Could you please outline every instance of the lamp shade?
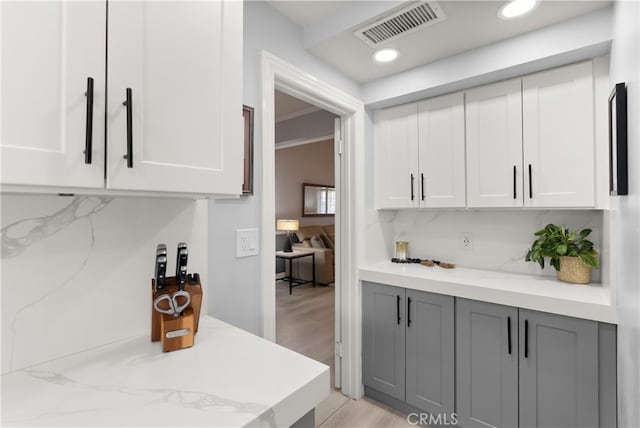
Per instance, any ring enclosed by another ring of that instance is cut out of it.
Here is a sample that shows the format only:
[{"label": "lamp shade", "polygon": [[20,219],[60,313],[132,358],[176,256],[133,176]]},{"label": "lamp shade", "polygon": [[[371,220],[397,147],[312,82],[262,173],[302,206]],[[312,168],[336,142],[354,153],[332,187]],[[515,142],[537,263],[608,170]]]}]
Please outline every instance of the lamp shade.
[{"label": "lamp shade", "polygon": [[286,231],[297,231],[299,227],[299,221],[297,220],[279,219],[278,218],[276,228],[277,230]]}]

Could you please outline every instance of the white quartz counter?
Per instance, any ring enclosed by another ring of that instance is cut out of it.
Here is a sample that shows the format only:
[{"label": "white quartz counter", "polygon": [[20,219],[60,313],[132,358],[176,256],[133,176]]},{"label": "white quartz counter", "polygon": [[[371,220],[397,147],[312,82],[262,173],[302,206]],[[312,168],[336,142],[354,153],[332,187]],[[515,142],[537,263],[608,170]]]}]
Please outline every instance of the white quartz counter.
[{"label": "white quartz counter", "polygon": [[419,264],[399,264],[386,261],[362,266],[359,271],[360,280],[373,282],[500,304],[610,323],[617,324],[617,315],[616,308],[612,303],[610,289],[596,285],[582,285],[565,283],[552,278],[464,268],[444,269],[438,266],[426,267]]},{"label": "white quartz counter", "polygon": [[211,317],[202,317],[194,347],[163,354],[160,342],[151,343],[148,336],[138,336],[25,369],[2,375],[2,426],[108,426],[243,427],[286,427],[293,424],[328,396],[330,388],[329,367]]}]

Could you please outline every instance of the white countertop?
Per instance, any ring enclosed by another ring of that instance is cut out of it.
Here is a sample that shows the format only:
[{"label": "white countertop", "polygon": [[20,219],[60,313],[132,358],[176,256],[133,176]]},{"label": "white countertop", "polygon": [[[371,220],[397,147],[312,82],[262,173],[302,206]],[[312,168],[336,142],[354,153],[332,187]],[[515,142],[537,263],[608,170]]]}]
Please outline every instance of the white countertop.
[{"label": "white countertop", "polygon": [[328,396],[330,388],[329,367],[211,317],[202,317],[193,348],[163,353],[160,342],[152,343],[147,335],[131,338],[8,374],[2,376],[2,426],[130,426],[289,427]]},{"label": "white countertop", "polygon": [[612,305],[610,289],[596,285],[582,285],[565,283],[553,278],[465,268],[443,269],[438,266],[426,267],[419,264],[401,264],[386,261],[360,266],[360,280],[385,284],[500,304],[617,324],[617,314],[616,307]]}]

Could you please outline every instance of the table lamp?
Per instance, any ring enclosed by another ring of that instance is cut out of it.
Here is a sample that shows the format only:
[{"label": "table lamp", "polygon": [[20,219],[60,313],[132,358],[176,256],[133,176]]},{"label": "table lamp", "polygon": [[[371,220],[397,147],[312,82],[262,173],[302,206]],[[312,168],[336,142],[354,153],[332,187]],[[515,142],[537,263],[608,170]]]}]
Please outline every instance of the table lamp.
[{"label": "table lamp", "polygon": [[286,252],[292,252],[291,234],[299,229],[299,220],[279,219],[277,221],[276,229],[280,231],[287,231],[289,239],[289,246],[282,251]]}]

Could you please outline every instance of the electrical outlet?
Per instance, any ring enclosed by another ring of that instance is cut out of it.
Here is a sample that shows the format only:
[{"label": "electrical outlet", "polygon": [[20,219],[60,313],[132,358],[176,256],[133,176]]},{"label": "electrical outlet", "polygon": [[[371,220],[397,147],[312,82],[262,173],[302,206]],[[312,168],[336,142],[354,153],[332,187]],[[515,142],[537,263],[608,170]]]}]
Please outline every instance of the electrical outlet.
[{"label": "electrical outlet", "polygon": [[258,229],[238,229],[236,232],[236,257],[238,258],[252,256],[258,254]]},{"label": "electrical outlet", "polygon": [[461,240],[461,244],[463,249],[468,250],[472,250],[473,248],[473,237],[472,233],[468,232],[464,232],[460,234]]}]

